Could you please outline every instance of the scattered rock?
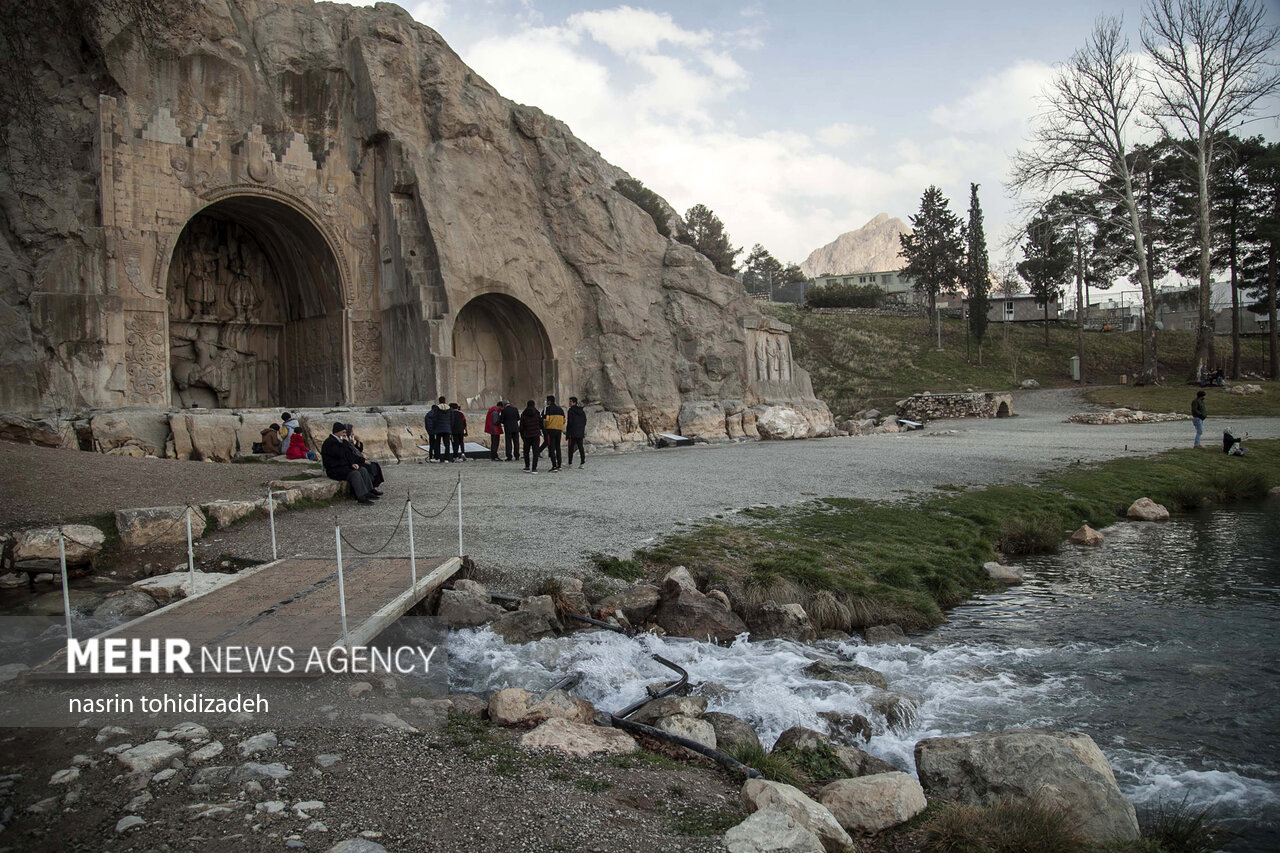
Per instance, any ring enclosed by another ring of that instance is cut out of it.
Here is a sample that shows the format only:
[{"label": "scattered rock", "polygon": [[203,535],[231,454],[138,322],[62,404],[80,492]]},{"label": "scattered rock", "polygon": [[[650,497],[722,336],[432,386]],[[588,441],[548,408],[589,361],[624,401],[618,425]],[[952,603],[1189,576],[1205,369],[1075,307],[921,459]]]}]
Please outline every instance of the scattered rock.
[{"label": "scattered rock", "polygon": [[267,508],[265,499],[257,500],[220,500],[201,504],[201,509],[207,517],[215,522],[218,529],[226,529],[239,520],[258,513],[267,513]]},{"label": "scattered rock", "polygon": [[664,597],[653,616],[653,621],[669,635],[728,643],[746,630],[746,626],[738,616],[721,605],[682,583],[671,579],[674,571],[664,580],[663,591]]},{"label": "scattered rock", "polygon": [[721,712],[705,712],[701,718],[712,726],[718,747],[722,751],[732,751],[744,748],[760,749],[761,745],[757,734],[751,725],[734,715]]},{"label": "scattered rock", "polygon": [[757,415],[755,426],[761,438],[768,440],[785,440],[804,439],[811,436],[814,430],[808,419],[801,413],[792,408],[779,406],[769,406]]},{"label": "scattered rock", "polygon": [[129,734],[129,730],[116,726],[104,726],[97,734],[95,738],[96,742],[101,743],[105,742],[115,737],[126,736]]},{"label": "scattered rock", "polygon": [[487,597],[482,598],[467,592],[446,589],[441,591],[436,617],[441,627],[450,629],[475,627],[489,623],[508,612],[499,606],[488,601]]},{"label": "scattered rock", "polygon": [[184,748],[172,742],[161,740],[155,740],[129,749],[119,753],[116,758],[131,771],[138,772],[153,773],[184,753]]},{"label": "scattered rock", "polygon": [[718,589],[714,589],[708,591],[705,595],[710,600],[718,604],[727,611],[732,611],[732,605],[728,595],[722,590]]},{"label": "scattered rock", "polygon": [[1070,537],[1070,541],[1080,544],[1090,546],[1097,546],[1102,544],[1104,540],[1103,535],[1086,523],[1074,532]]},{"label": "scattered rock", "polygon": [[900,644],[906,641],[905,635],[901,627],[894,623],[886,625],[870,626],[862,630],[864,641],[868,644]]},{"label": "scattered rock", "polygon": [[692,696],[668,696],[653,700],[640,708],[628,718],[633,721],[641,724],[652,725],[663,717],[679,714],[694,718],[700,718],[706,710],[707,702],[705,697],[698,695]]},{"label": "scattered rock", "polygon": [[594,708],[590,703],[559,690],[554,690],[538,695],[532,694],[521,688],[507,688],[495,692],[489,699],[488,714],[491,721],[501,726],[532,726],[554,718],[566,719],[586,724],[591,723],[594,717]]},{"label": "scattered rock", "polygon": [[889,691],[874,691],[866,700],[871,709],[885,718],[886,726],[891,729],[899,729],[909,727],[916,721],[923,698],[913,693]]},{"label": "scattered rock", "polygon": [[360,681],[352,684],[347,688],[347,695],[351,698],[358,699],[366,695],[372,694],[374,688],[370,682],[364,681]]},{"label": "scattered rock", "polygon": [[773,809],[785,812],[815,835],[829,853],[839,853],[852,844],[852,840],[828,810],[793,786],[761,779],[747,779],[742,790],[742,800],[745,807],[752,812]]},{"label": "scattered rock", "polygon": [[533,749],[552,749],[573,757],[584,757],[595,754],[625,754],[636,751],[639,747],[627,733],[616,729],[599,727],[561,718],[552,718],[522,736],[520,741],[522,746]]},{"label": "scattered rock", "polygon": [[55,785],[68,784],[78,779],[80,775],[80,770],[77,766],[57,771],[52,775],[49,781],[49,785]]},{"label": "scattered rock", "polygon": [[1119,790],[1108,761],[1091,738],[1083,733],[1032,729],[989,732],[958,738],[929,738],[916,743],[915,760],[923,789],[929,797],[987,806],[1001,798],[1043,798],[1070,810],[1079,819],[1078,827],[1087,840],[1097,844],[1136,839],[1139,833],[1135,810]]},{"label": "scattered rock", "polygon": [[326,853],[388,853],[387,849],[381,845],[363,838],[352,838],[340,842],[327,849]]},{"label": "scattered rock", "polygon": [[528,610],[519,610],[512,612],[505,612],[488,625],[492,631],[502,637],[506,644],[521,644],[531,642],[555,634],[555,626],[544,615]]},{"label": "scattered rock", "polygon": [[1156,423],[1189,420],[1191,415],[1175,413],[1157,413],[1121,408],[1101,412],[1086,412],[1074,414],[1068,417],[1068,422],[1094,425],[1116,425],[1146,423]]},{"label": "scattered rock", "polygon": [[780,604],[773,600],[767,600],[754,612],[749,615],[747,622],[753,640],[784,639],[806,642],[813,640],[816,636],[816,632],[804,608],[796,603]]},{"label": "scattered rock", "polygon": [[478,718],[483,718],[487,712],[487,702],[479,697],[467,694],[453,694],[448,697],[454,712],[469,714]]},{"label": "scattered rock", "polygon": [[817,713],[819,717],[828,721],[829,736],[833,741],[850,746],[854,746],[860,741],[864,743],[870,741],[873,733],[872,723],[863,714],[836,711],[825,711]]},{"label": "scattered rock", "polygon": [[[131,550],[153,544],[186,542],[185,506],[116,510],[115,517],[123,548]],[[206,518],[198,509],[190,511],[192,538],[198,540],[206,530]]]},{"label": "scattered rock", "polygon": [[1229,386],[1223,389],[1223,393],[1237,395],[1259,394],[1263,392],[1262,386],[1255,384],[1239,384]]},{"label": "scattered rock", "polygon": [[145,820],[137,815],[130,815],[120,819],[116,824],[115,829],[116,833],[123,833],[134,828],[145,825]]},{"label": "scattered rock", "polygon": [[315,800],[310,800],[306,801],[301,801],[295,804],[292,808],[296,815],[303,819],[310,819],[312,811],[313,812],[325,809],[325,802]]},{"label": "scattered rock", "polygon": [[328,768],[342,760],[342,755],[330,753],[319,754],[315,758],[315,763],[322,768]]},{"label": "scattered rock", "polygon": [[535,596],[529,596],[521,599],[518,605],[518,611],[526,611],[544,619],[548,625],[557,630],[561,628],[553,596],[548,595],[539,595]]},{"label": "scattered rock", "polygon": [[897,768],[885,761],[855,747],[835,744],[832,749],[848,777],[852,778],[894,772]]},{"label": "scattered rock", "polygon": [[1005,565],[994,561],[987,561],[983,567],[989,577],[996,582],[1011,585],[1021,584],[1024,579],[1024,571],[1021,567]]},{"label": "scattered rock", "polygon": [[676,714],[663,717],[653,723],[654,727],[671,734],[691,740],[713,749],[717,749],[717,741],[714,727],[708,722],[702,719],[681,714]]},{"label": "scattered rock", "polygon": [[1168,509],[1147,497],[1142,497],[1135,501],[1128,509],[1126,514],[1128,518],[1145,521],[1167,521],[1170,516]]},{"label": "scattered rock", "polygon": [[588,602],[583,591],[583,584],[580,578],[569,576],[558,576],[551,579],[549,584],[550,592],[557,601],[560,608],[566,611],[586,614],[589,610]]},{"label": "scattered rock", "polygon": [[241,756],[248,757],[275,748],[278,744],[278,739],[276,733],[268,731],[248,738],[238,745],[238,750]]},{"label": "scattered rock", "polygon": [[72,566],[87,563],[103,548],[105,540],[103,532],[96,527],[88,525],[64,525],[60,528],[54,527],[30,529],[18,532],[13,536],[12,555],[15,562],[40,559],[59,560],[59,529],[62,533],[67,563]]},{"label": "scattered rock", "polygon": [[364,713],[360,715],[360,719],[365,722],[381,725],[390,728],[411,733],[417,733],[420,731],[411,725],[394,713],[387,712],[382,714],[368,713]]},{"label": "scattered rock", "polygon": [[1020,387],[1025,390],[1035,389],[1040,387],[1040,384],[1035,379],[1025,379],[1020,383]]},{"label": "scattered rock", "polygon": [[838,780],[824,787],[818,794],[819,800],[849,833],[874,833],[903,823],[925,810],[927,803],[921,785],[908,774],[895,771],[852,779]]},{"label": "scattered rock", "polygon": [[[254,762],[246,762],[236,769],[231,775],[231,781],[240,782],[255,780],[277,780],[285,778],[293,773],[280,763],[263,764]],[[211,771],[219,768],[206,768]]]},{"label": "scattered rock", "polygon": [[773,747],[773,751],[813,750],[830,748],[832,744],[826,735],[806,727],[796,726],[787,729],[780,734]]},{"label": "scattered rock", "polygon": [[852,685],[868,684],[883,689],[887,689],[887,682],[883,674],[871,668],[849,662],[820,659],[806,666],[803,671],[807,675],[818,680],[840,682]]},{"label": "scattered rock", "polygon": [[256,812],[268,815],[280,814],[284,812],[287,804],[285,802],[277,800],[258,802],[255,807]]},{"label": "scattered rock", "polygon": [[668,596],[675,595],[682,589],[694,592],[698,592],[696,581],[685,566],[677,566],[668,572],[663,578],[661,591],[663,595]]},{"label": "scattered rock", "polygon": [[770,808],[757,811],[745,820],[725,833],[723,843],[729,853],[824,853],[824,848],[820,839],[787,811]]},{"label": "scattered rock", "polygon": [[605,597],[596,604],[596,613],[621,612],[632,625],[639,625],[649,620],[659,603],[660,593],[659,588],[651,584],[641,584],[619,593]]},{"label": "scattered rock", "polygon": [[219,755],[225,750],[222,742],[214,741],[192,752],[188,757],[191,762],[201,762],[209,760]]},{"label": "scattered rock", "polygon": [[93,618],[107,624],[117,624],[131,621],[157,609],[158,605],[154,598],[142,591],[127,588],[108,593],[102,603],[95,607],[92,614]]},{"label": "scattered rock", "polygon": [[192,722],[183,722],[170,731],[159,731],[156,735],[156,740],[197,741],[207,740],[210,733],[206,727]]},{"label": "scattered rock", "polygon": [[131,812],[136,812],[149,803],[154,799],[153,795],[148,791],[144,791],[135,797],[125,806],[125,810]]},{"label": "scattered rock", "polygon": [[14,680],[22,673],[30,669],[29,665],[18,663],[0,665],[0,683],[5,683]]},{"label": "scattered rock", "polygon": [[455,591],[466,594],[488,601],[490,597],[489,592],[485,586],[477,581],[463,578],[454,581],[452,586]]},{"label": "scattered rock", "polygon": [[[172,572],[140,580],[132,584],[132,588],[141,590],[154,598],[161,605],[192,595],[197,595],[207,592],[233,580],[236,575],[219,573],[189,572],[185,565]],[[191,584],[194,576],[194,592]]]},{"label": "scattered rock", "polygon": [[159,771],[153,775],[151,780],[152,782],[163,783],[174,777],[177,773],[176,769],[171,767]]}]

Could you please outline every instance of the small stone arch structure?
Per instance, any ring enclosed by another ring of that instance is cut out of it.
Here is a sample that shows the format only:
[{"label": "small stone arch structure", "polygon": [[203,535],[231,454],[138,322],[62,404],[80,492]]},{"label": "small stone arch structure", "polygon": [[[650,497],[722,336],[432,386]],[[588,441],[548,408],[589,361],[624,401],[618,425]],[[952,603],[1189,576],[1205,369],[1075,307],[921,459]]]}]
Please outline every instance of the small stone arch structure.
[{"label": "small stone arch structure", "polygon": [[172,401],[175,405],[212,408],[325,406],[344,399],[343,274],[328,240],[308,215],[279,199],[255,194],[232,194],[203,208],[187,222],[174,245],[166,276],[169,357]]},{"label": "small stone arch structure", "polygon": [[1001,399],[994,417],[1001,418],[1011,417],[1012,411],[1010,403],[1007,399]]},{"label": "small stone arch structure", "polygon": [[459,311],[453,325],[452,348],[455,396],[465,409],[484,409],[499,398],[514,400],[518,406],[528,399],[540,401],[543,395],[555,392],[557,376],[556,363],[550,339],[542,322],[528,306],[514,297],[501,293],[486,293],[471,299]]}]

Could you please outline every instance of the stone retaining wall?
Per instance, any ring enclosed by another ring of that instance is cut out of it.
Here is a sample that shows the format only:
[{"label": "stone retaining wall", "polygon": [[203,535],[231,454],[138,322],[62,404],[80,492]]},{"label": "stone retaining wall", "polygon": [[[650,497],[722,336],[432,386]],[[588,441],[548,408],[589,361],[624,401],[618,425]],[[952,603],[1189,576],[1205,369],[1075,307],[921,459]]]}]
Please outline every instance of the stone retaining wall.
[{"label": "stone retaining wall", "polygon": [[980,418],[1009,417],[1014,415],[1012,397],[1008,394],[988,392],[977,393],[917,394],[897,403],[897,417],[922,422],[973,417]]}]

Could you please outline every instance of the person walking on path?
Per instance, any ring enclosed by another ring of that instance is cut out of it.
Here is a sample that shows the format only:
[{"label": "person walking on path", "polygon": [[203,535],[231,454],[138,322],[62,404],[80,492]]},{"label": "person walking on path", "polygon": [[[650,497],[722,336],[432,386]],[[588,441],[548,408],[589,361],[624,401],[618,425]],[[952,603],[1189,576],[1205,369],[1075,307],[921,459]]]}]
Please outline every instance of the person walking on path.
[{"label": "person walking on path", "polygon": [[585,411],[576,397],[570,397],[570,405],[567,412],[565,433],[568,443],[568,463],[571,468],[575,449],[577,450],[580,460],[579,468],[585,467],[585,454],[583,446],[586,426],[586,416]]},{"label": "person walking on path", "polygon": [[452,445],[451,462],[464,462],[464,443],[467,432],[467,425],[465,413],[461,409],[459,404],[455,402],[449,404],[452,436]]},{"label": "person walking on path", "polygon": [[543,427],[543,418],[536,408],[533,400],[529,400],[524,410],[520,416],[520,432],[523,444],[524,471],[537,474],[537,465],[540,454],[539,446],[542,439]]},{"label": "person walking on path", "polygon": [[370,472],[361,465],[354,447],[346,440],[347,432],[346,425],[340,422],[335,422],[332,427],[332,432],[323,443],[321,450],[321,457],[326,474],[329,478],[346,482],[359,504],[371,504],[383,494],[373,487]]},{"label": "person walking on path", "polygon": [[433,462],[438,461],[439,453],[439,447],[436,427],[437,409],[433,404],[424,415],[424,426],[428,437],[429,453],[429,462]]},{"label": "person walking on path", "polygon": [[1194,449],[1200,449],[1203,447],[1201,441],[1202,437],[1204,420],[1207,418],[1207,409],[1205,401],[1206,392],[1202,390],[1197,392],[1196,396],[1192,403],[1191,410],[1192,419],[1195,430]]},{"label": "person walking on path", "polygon": [[499,400],[487,412],[484,428],[485,433],[490,436],[490,461],[499,461],[499,445],[503,430],[501,417],[503,400]]},{"label": "person walking on path", "polygon": [[436,451],[436,459],[440,462],[446,462],[450,460],[450,448],[452,433],[452,417],[450,408],[446,403],[446,398],[441,396],[435,407],[435,431],[432,435],[432,446]]},{"label": "person walking on path", "polygon": [[501,422],[505,437],[505,461],[512,461],[518,459],[520,455],[520,410],[513,405],[511,401],[507,399],[501,413]]},{"label": "person walking on path", "polygon": [[563,408],[556,404],[554,395],[547,395],[546,400],[546,406],[542,414],[547,449],[552,473],[561,470],[562,455],[561,442],[566,420]]}]

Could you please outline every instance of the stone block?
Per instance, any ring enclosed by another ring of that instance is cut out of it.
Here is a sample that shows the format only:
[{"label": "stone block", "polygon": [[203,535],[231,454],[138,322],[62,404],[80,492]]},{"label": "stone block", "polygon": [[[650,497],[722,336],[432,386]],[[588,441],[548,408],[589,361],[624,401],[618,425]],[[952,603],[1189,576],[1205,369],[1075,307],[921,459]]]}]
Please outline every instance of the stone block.
[{"label": "stone block", "polygon": [[761,779],[747,779],[742,790],[742,800],[745,807],[752,812],[773,809],[785,812],[819,838],[828,853],[841,853],[852,844],[852,839],[827,809],[793,786]]},{"label": "stone block", "polygon": [[237,433],[242,423],[237,415],[205,413],[196,414],[178,413],[169,418],[175,457],[181,460],[228,462],[237,454]]},{"label": "stone block", "polygon": [[201,504],[201,509],[207,517],[215,522],[218,529],[225,529],[235,522],[256,513],[266,513],[266,498],[253,501],[231,500],[222,500]]},{"label": "stone block", "polygon": [[[15,562],[40,559],[56,560],[60,559],[59,548],[59,527],[47,527],[19,531],[13,535],[13,558]],[[102,531],[90,525],[63,525],[61,530],[66,559],[69,565],[78,565],[90,562],[104,545],[105,537]]]},{"label": "stone block", "polygon": [[727,437],[725,413],[720,403],[703,400],[683,403],[678,414],[676,430],[679,434],[690,438],[713,439],[723,439]]},{"label": "stone block", "polygon": [[844,829],[851,833],[874,833],[902,824],[924,811],[927,804],[922,788],[916,780],[904,772],[893,772],[838,780],[826,786],[819,792],[818,799],[832,814]]},{"label": "stone block", "polygon": [[[186,543],[186,524],[183,518],[188,509],[183,506],[116,510],[115,518],[123,549],[133,549],[155,544]],[[191,512],[191,530],[193,539],[201,538],[206,528],[206,518],[200,510],[194,508]]]},{"label": "stone block", "polygon": [[739,824],[728,830],[723,837],[723,844],[730,853],[825,853],[821,840],[788,812],[774,809],[762,809],[752,814]]},{"label": "stone block", "polygon": [[638,746],[628,733],[612,728],[604,728],[560,718],[552,718],[522,736],[520,742],[522,746],[532,749],[551,749],[573,757],[585,757],[598,754],[627,754],[637,750]]},{"label": "stone block", "polygon": [[426,458],[426,453],[419,449],[419,445],[429,445],[430,441],[424,422],[425,410],[414,412],[384,412],[382,416],[386,423],[386,431],[389,450],[400,461],[411,461]]},{"label": "stone block", "polygon": [[16,414],[6,413],[0,415],[0,441],[6,441],[54,448],[79,449],[73,426],[68,422],[55,423],[54,419],[26,417]]},{"label": "stone block", "polygon": [[163,456],[170,436],[169,414],[161,410],[129,409],[95,415],[91,418],[90,426],[95,449],[105,453],[125,447],[135,447],[141,450],[143,455]]},{"label": "stone block", "polygon": [[1168,509],[1147,497],[1142,497],[1135,501],[1128,509],[1126,514],[1129,519],[1147,521],[1166,521],[1171,517]]},{"label": "stone block", "polygon": [[758,414],[755,426],[761,438],[771,440],[791,440],[809,438],[811,431],[811,425],[804,415],[789,407],[769,406]]}]

